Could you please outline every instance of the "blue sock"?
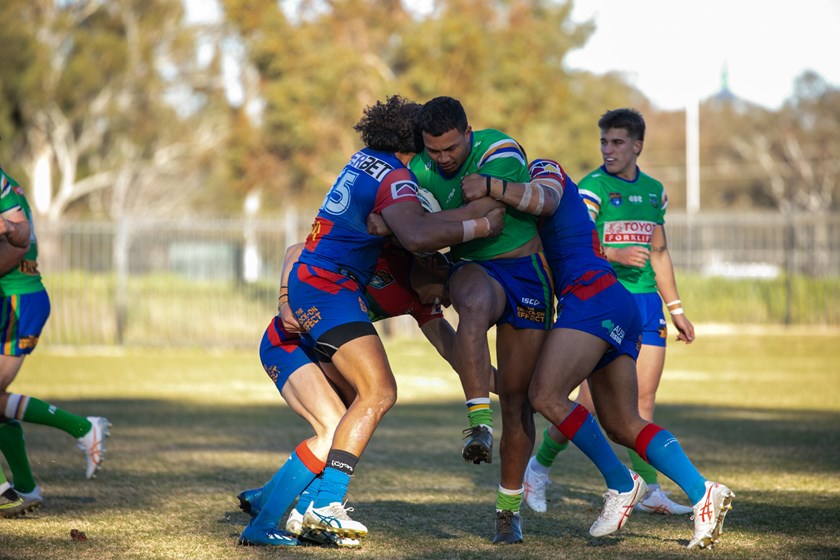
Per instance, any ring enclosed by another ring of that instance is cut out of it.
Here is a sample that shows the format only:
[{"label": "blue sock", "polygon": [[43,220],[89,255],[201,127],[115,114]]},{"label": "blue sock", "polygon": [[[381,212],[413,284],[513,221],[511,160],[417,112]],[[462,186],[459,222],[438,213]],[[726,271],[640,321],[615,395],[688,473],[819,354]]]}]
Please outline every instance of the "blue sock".
[{"label": "blue sock", "polygon": [[288,508],[297,497],[312,481],[317,475],[308,468],[298,456],[297,452],[293,452],[287,461],[264,487],[261,498],[262,508],[253,522],[253,526],[272,528],[278,527],[281,519]]},{"label": "blue sock", "polygon": [[327,506],[334,502],[343,502],[345,497],[350,480],[350,475],[335,468],[327,466],[324,470],[320,488],[317,496],[314,501],[313,507],[317,509]]},{"label": "blue sock", "polygon": [[314,500],[318,494],[321,485],[322,477],[319,476],[314,478],[301,495],[295,507],[296,511],[302,515],[305,514],[308,507]]},{"label": "blue sock", "polygon": [[634,483],[627,467],[620,461],[594,419],[585,407],[578,404],[568,416],[556,427],[586,455],[595,465],[604,477],[607,487],[622,493],[630,491],[633,487]]},{"label": "blue sock", "polygon": [[668,431],[654,424],[649,424],[638,434],[636,442],[636,451],[655,468],[672,480],[684,491],[689,498],[692,505],[700,501],[706,492],[705,480],[684,452],[676,438]]}]

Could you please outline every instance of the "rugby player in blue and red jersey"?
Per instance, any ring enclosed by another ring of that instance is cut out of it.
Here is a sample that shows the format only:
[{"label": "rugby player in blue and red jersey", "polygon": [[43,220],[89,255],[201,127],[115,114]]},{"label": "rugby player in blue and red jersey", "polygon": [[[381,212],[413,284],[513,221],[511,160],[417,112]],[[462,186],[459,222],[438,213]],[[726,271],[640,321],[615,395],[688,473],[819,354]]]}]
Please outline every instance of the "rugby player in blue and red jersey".
[{"label": "rugby player in blue and red jersey", "polygon": [[[379,213],[402,247],[412,252],[431,251],[478,238],[498,235],[503,228],[504,212],[495,207],[485,215],[461,221],[445,221],[425,212],[417,199],[417,181],[406,165],[422,146],[415,132],[415,118],[421,106],[396,95],[365,109],[362,118],[355,127],[366,147],[354,154],[328,193],[298,259],[291,267],[287,285],[281,287],[280,302],[289,306],[303,338],[319,362],[331,364],[324,372],[337,374],[333,382],[351,389],[355,396],[338,422],[327,455],[319,490],[302,521],[304,528],[331,533],[343,538],[353,539],[366,536],[368,528],[348,516],[343,501],[358,461],[380,420],[396,401],[396,384],[384,347],[371,321],[364,291],[387,238],[368,233],[366,223],[369,213]],[[285,544],[283,535],[271,527],[257,526],[249,533],[250,524],[242,536],[252,544]],[[297,480],[301,492],[317,473],[316,453],[304,443],[295,452],[307,456],[312,468]]]},{"label": "rugby player in blue and red jersey", "polygon": [[706,480],[693,465],[674,436],[662,427],[641,418],[638,409],[638,392],[635,365],[639,350],[642,328],[640,312],[631,294],[618,280],[612,267],[605,257],[598,233],[575,184],[555,161],[541,159],[529,164],[530,183],[510,183],[494,178],[475,176],[466,178],[462,186],[467,201],[489,196],[523,212],[545,217],[539,229],[546,257],[552,270],[557,299],[557,317],[543,347],[530,387],[529,398],[535,410],[545,417],[569,440],[581,449],[599,469],[607,484],[602,512],[589,531],[595,537],[607,535],[620,529],[646,490],[645,481],[620,462],[589,411],[568,398],[569,394],[584,381],[588,380],[599,419],[612,440],[631,449],[682,488],[694,504],[694,534],[687,548],[712,546],[719,539],[724,518],[735,494],[722,484]]}]

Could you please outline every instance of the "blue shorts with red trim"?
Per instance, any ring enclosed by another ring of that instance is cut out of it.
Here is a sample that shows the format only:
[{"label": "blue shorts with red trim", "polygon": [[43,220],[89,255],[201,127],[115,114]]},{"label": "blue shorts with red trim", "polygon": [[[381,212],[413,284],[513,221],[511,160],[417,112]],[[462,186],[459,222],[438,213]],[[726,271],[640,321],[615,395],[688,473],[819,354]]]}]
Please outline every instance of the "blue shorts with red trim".
[{"label": "blue shorts with red trim", "polygon": [[637,360],[640,348],[641,332],[641,317],[633,296],[617,280],[613,274],[601,273],[591,278],[570,284],[561,293],[557,308],[557,317],[553,328],[567,328],[589,333],[608,342],[611,346],[599,362],[595,369],[603,367],[622,354],[626,354]]},{"label": "blue shorts with red trim", "polygon": [[650,293],[642,293],[632,294],[640,311],[643,326],[642,337],[642,344],[661,347],[665,347],[667,340],[667,323],[664,314],[661,296],[656,292]]},{"label": "blue shorts with red trim", "polygon": [[515,258],[478,261],[461,261],[455,264],[450,275],[461,266],[472,263],[481,266],[489,276],[496,280],[504,290],[507,300],[505,310],[495,325],[509,324],[516,328],[543,330],[550,330],[553,318],[553,279],[543,253],[539,252],[529,256]]},{"label": "blue shorts with red trim", "polygon": [[369,313],[368,304],[365,295],[365,287],[349,276],[304,263],[297,262],[293,266],[288,281],[289,303],[298,322],[309,338],[320,344],[324,334],[336,328],[351,324],[365,324],[360,326],[365,334],[375,333]]},{"label": "blue shorts with red trim", "polygon": [[50,314],[51,308],[49,296],[46,290],[25,294],[4,296],[0,302],[0,355],[17,356],[30,354],[36,347],[43,328]]},{"label": "blue shorts with red trim", "polygon": [[311,345],[309,344],[296,333],[289,333],[284,327],[280,317],[274,317],[263,335],[259,351],[260,359],[264,369],[275,385],[278,391],[282,391],[284,385],[291,375],[305,365],[318,362],[318,358]]}]

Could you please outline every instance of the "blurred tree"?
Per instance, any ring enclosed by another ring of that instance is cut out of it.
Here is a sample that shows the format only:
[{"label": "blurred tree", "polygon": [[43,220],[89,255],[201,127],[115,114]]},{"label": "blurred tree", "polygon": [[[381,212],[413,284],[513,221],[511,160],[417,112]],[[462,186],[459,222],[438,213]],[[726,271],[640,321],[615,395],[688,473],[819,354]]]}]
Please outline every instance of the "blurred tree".
[{"label": "blurred tree", "polygon": [[[2,65],[0,75],[9,104],[2,122],[16,138],[9,154],[32,184],[28,189],[35,213],[54,221],[69,211],[88,214],[103,214],[118,220],[128,213],[178,213],[201,186],[214,148],[224,139],[224,120],[212,118],[213,96],[196,97],[188,81],[195,72],[195,43],[182,24],[182,7],[179,0],[119,0],[108,2],[89,0],[10,0],[2,5],[4,21],[15,21],[14,34],[19,44],[12,45],[14,65]],[[18,81],[13,88],[4,85]]]},{"label": "blurred tree", "polygon": [[597,117],[608,107],[642,102],[644,98],[617,75],[597,76],[584,72],[568,72],[562,64],[567,52],[583,45],[593,28],[591,22],[576,26],[570,20],[571,3],[545,0],[439,0],[427,16],[407,11],[401,2],[365,0],[304,1],[285,13],[274,0],[224,0],[226,16],[245,44],[249,60],[258,73],[265,109],[257,134],[240,127],[231,152],[238,176],[233,178],[243,192],[261,185],[269,191],[264,199],[269,207],[288,204],[290,194],[298,204],[318,204],[350,152],[360,146],[353,128],[364,106],[395,92],[421,102],[440,94],[461,98],[475,128],[500,128],[521,141],[531,157],[557,157],[574,177],[596,163],[590,148],[597,145]]}]

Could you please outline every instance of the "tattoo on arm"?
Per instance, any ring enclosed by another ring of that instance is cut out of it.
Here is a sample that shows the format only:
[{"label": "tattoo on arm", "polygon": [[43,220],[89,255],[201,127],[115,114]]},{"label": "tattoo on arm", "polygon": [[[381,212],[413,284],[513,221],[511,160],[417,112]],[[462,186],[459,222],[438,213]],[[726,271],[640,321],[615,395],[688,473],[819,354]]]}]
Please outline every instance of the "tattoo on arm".
[{"label": "tattoo on arm", "polygon": [[650,250],[653,253],[663,253],[667,251],[667,245],[663,244],[664,245],[655,246],[651,245]]}]

